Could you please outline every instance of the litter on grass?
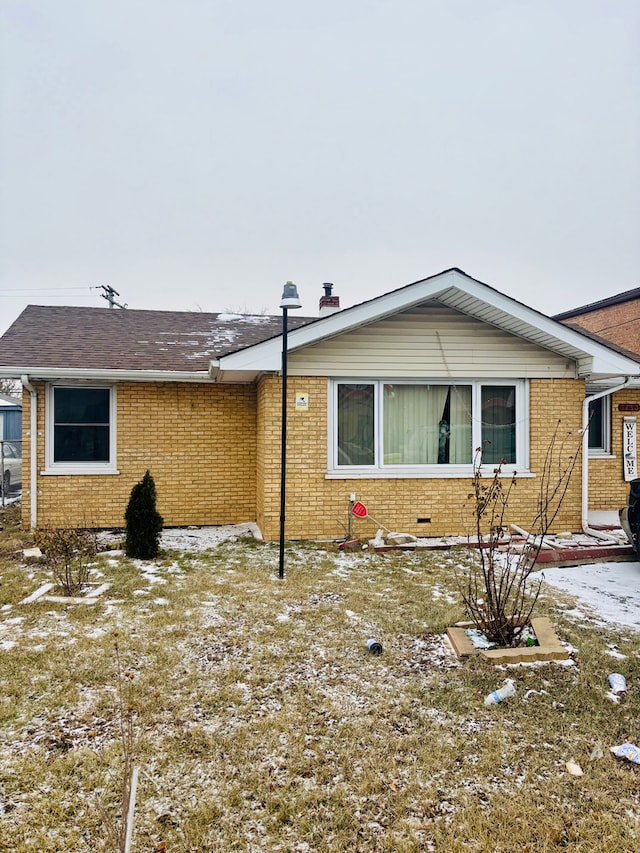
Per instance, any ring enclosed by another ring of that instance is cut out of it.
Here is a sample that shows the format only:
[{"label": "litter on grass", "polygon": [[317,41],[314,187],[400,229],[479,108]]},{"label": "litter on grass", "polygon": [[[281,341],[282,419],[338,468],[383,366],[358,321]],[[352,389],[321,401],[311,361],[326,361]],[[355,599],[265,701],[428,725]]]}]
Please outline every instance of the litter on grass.
[{"label": "litter on grass", "polygon": [[625,759],[635,764],[640,764],[640,749],[635,744],[628,742],[621,745],[610,747],[610,750],[616,757]]},{"label": "litter on grass", "polygon": [[595,743],[589,758],[589,761],[592,761],[603,758],[603,751],[602,746],[600,741],[598,741]]},{"label": "litter on grass", "polygon": [[507,679],[502,687],[485,696],[484,704],[488,706],[501,703],[506,699],[516,695],[516,689],[512,679]]},{"label": "litter on grass", "polygon": [[490,649],[495,647],[496,643],[488,640],[482,632],[476,629],[468,628],[465,633],[470,639],[474,647],[480,649]]},{"label": "litter on grass", "polygon": [[617,695],[626,694],[627,690],[626,678],[621,673],[611,673],[608,678],[612,693]]}]

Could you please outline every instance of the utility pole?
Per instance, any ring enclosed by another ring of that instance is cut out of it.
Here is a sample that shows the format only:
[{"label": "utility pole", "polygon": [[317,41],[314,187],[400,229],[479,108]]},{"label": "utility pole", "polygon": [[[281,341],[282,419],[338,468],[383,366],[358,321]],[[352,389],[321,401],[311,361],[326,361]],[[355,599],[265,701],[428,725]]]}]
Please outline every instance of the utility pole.
[{"label": "utility pole", "polygon": [[101,285],[95,289],[102,289],[104,292],[100,296],[105,299],[109,302],[109,306],[112,310],[116,306],[122,309],[126,309],[128,304],[121,304],[116,301],[114,297],[121,295],[110,286]]}]

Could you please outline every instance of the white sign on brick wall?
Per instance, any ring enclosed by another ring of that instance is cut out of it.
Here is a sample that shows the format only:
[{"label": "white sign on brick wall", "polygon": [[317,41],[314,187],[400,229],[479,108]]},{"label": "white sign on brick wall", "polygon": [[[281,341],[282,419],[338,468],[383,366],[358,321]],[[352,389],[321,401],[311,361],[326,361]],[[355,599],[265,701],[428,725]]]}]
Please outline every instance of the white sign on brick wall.
[{"label": "white sign on brick wall", "polygon": [[637,468],[636,418],[634,417],[623,417],[623,455],[624,477],[625,481],[630,481],[638,477]]}]

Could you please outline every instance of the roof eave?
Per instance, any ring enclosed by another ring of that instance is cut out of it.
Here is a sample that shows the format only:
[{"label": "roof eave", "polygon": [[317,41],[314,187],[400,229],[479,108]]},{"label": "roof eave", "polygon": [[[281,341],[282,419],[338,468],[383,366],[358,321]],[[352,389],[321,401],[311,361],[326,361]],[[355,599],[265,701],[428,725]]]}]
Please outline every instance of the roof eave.
[{"label": "roof eave", "polygon": [[25,375],[34,380],[57,381],[55,380],[96,381],[175,382],[212,382],[207,371],[169,371],[147,370],[122,370],[87,368],[42,367],[32,366],[2,366],[0,370],[0,378],[19,378]]},{"label": "roof eave", "polygon": [[266,373],[274,373],[279,371],[266,371],[262,369],[238,370],[224,370],[220,368],[219,361],[215,360],[210,363],[209,372],[209,376],[214,383],[219,384],[252,384],[257,382],[260,377]]},{"label": "roof eave", "polygon": [[[635,375],[640,373],[640,364],[625,356],[616,353],[603,343],[599,343],[472,278],[457,270],[451,270],[318,320],[308,325],[288,332],[288,351],[293,352],[304,347],[380,320],[430,300],[438,300],[446,305],[573,360],[578,366],[578,375]],[[258,344],[221,357],[218,361],[219,369],[223,371],[279,370],[281,363],[282,336]]]}]

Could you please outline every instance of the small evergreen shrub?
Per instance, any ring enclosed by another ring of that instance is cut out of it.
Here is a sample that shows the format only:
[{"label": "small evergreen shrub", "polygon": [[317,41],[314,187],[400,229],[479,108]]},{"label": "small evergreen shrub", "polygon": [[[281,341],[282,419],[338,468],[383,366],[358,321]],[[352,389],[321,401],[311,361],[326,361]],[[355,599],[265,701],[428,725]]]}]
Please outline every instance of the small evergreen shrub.
[{"label": "small evergreen shrub", "polygon": [[148,469],[143,478],[132,488],[129,501],[125,513],[126,530],[125,551],[128,557],[147,560],[155,558],[158,554],[160,536],[163,526],[163,519],[156,509],[157,492],[153,478]]}]

